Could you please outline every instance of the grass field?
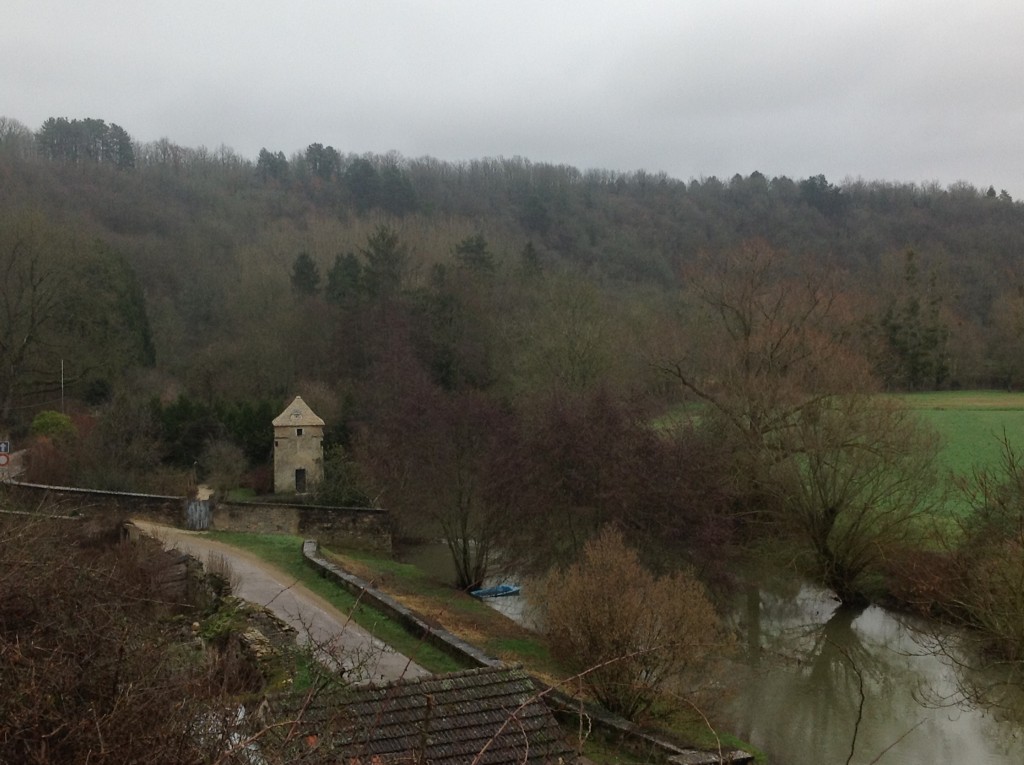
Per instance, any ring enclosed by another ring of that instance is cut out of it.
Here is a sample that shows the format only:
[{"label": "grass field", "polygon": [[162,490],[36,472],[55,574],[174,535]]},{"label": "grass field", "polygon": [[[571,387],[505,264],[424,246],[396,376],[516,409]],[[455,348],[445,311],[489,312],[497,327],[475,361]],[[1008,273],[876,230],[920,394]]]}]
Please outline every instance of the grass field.
[{"label": "grass field", "polygon": [[919,413],[921,417],[938,431],[943,441],[940,457],[944,468],[955,474],[968,475],[981,466],[995,468],[1000,465],[1004,435],[1015,447],[1024,448],[1024,393],[1009,393],[997,391],[958,391],[908,394],[899,397]]}]

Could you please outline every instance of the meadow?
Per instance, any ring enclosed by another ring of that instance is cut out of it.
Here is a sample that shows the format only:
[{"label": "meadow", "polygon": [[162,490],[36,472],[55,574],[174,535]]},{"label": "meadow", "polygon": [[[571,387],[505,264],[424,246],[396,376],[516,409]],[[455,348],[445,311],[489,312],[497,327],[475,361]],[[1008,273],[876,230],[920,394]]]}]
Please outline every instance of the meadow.
[{"label": "meadow", "polygon": [[953,474],[969,477],[978,468],[998,469],[1002,461],[1004,437],[1018,449],[1024,448],[1024,393],[996,391],[950,391],[906,394],[899,397],[919,413],[922,419],[936,429],[942,440],[940,459],[943,468]]}]

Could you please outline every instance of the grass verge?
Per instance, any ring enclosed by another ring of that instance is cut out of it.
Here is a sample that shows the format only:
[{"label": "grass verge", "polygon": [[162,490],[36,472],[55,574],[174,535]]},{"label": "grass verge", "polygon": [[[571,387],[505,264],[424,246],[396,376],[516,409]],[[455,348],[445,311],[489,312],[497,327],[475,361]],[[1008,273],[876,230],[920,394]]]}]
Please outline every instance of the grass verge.
[{"label": "grass verge", "polygon": [[248,534],[233,532],[207,532],[205,536],[248,551],[274,566],[330,603],[376,637],[434,673],[452,672],[468,668],[440,650],[410,635],[398,624],[383,614],[363,604],[358,604],[354,596],[320,576],[305,563],[302,553],[302,538],[297,536]]},{"label": "grass verge", "polygon": [[553,660],[542,637],[519,625],[477,599],[429,575],[414,565],[363,552],[340,552],[327,550],[325,556],[383,590],[403,604],[492,655],[509,662],[520,663],[529,671],[554,684],[568,673]]}]

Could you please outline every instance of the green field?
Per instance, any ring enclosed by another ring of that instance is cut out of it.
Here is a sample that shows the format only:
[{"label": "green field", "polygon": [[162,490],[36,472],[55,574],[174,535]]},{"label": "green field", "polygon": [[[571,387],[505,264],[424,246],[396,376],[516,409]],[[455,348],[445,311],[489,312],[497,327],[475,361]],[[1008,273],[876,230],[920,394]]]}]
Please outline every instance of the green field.
[{"label": "green field", "polygon": [[908,394],[899,397],[911,407],[918,411],[923,419],[936,429],[942,438],[941,463],[946,470],[959,475],[969,475],[977,468],[998,468],[1001,462],[1004,436],[1017,448],[1024,448],[1024,393],[1009,393],[997,391],[958,391]]}]

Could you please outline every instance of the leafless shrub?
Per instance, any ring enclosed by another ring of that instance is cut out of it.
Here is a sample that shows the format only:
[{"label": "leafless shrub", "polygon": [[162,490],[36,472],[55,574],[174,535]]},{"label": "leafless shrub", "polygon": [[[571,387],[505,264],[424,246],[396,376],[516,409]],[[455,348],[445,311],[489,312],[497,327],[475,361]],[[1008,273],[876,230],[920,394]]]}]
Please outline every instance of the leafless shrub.
[{"label": "leafless shrub", "polygon": [[100,534],[84,541],[76,523],[60,520],[0,516],[0,677],[4,677],[4,693],[0,695],[0,762],[37,763],[101,763],[205,761],[223,749],[220,742],[205,742],[193,734],[197,720],[211,709],[228,708],[240,689],[237,662],[229,655],[197,654],[189,647],[187,626],[191,619],[178,616],[184,606],[154,591],[146,562],[161,551],[146,544],[122,544]]},{"label": "leafless shrub", "polygon": [[730,641],[701,583],[686,571],[657,578],[642,566],[634,549],[627,547],[618,531],[607,529],[598,537],[585,545],[581,560],[564,571],[552,573],[541,583],[541,607],[552,652],[582,674],[585,683],[602,705],[630,719],[636,719],[661,697],[667,682],[700,665],[715,649],[723,647]]}]

